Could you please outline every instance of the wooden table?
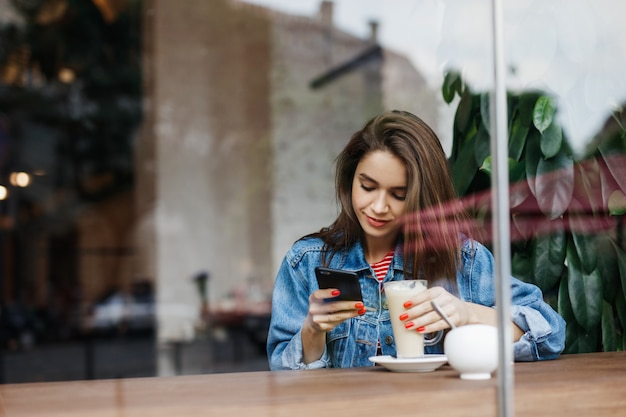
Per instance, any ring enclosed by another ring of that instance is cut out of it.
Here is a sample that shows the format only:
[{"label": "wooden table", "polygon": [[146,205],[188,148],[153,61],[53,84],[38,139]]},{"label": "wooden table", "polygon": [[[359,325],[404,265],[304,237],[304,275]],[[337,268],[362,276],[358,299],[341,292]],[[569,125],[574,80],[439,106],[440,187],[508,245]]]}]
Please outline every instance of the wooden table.
[{"label": "wooden table", "polygon": [[[61,417],[136,417],[143,416],[166,417],[224,416],[270,417],[290,416],[341,417],[345,416],[366,417],[439,416],[497,416],[497,377],[484,381],[468,381],[459,379],[457,372],[446,365],[437,371],[428,373],[392,373],[380,367],[351,369],[331,369],[308,371],[259,372],[67,382],[12,384],[0,386],[0,416],[13,417],[32,416]],[[554,361],[531,363],[515,363],[514,416],[626,416],[626,352],[565,355]]]}]

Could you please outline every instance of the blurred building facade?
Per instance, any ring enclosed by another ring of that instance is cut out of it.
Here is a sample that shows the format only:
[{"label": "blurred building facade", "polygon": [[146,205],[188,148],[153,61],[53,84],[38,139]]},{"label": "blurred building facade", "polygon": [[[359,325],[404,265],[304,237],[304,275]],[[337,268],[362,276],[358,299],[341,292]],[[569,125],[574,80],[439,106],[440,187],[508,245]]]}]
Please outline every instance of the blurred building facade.
[{"label": "blurred building facade", "polygon": [[[235,287],[257,288],[268,295],[279,263],[290,245],[301,236],[329,224],[335,215],[333,160],[349,138],[366,120],[384,109],[403,108],[421,115],[430,123],[437,124],[436,95],[406,58],[378,46],[375,23],[371,22],[372,37],[360,40],[333,26],[333,3],[321,1],[319,15],[308,18],[283,14],[241,2],[190,0],[183,4],[162,0],[146,1],[144,63],[146,110],[139,154],[146,157],[137,161],[139,217],[145,222],[148,238],[138,234],[137,246],[154,267],[159,297],[159,341],[164,342],[192,337],[196,295],[184,279],[203,269],[210,272],[210,302],[216,303]],[[151,186],[140,186],[142,180]]]}]

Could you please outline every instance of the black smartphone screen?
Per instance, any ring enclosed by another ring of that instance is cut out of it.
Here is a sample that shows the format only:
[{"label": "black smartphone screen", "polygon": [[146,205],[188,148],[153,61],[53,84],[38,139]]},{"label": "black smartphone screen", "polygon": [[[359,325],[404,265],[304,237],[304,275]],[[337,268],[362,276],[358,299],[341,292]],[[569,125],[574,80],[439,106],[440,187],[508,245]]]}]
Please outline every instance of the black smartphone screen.
[{"label": "black smartphone screen", "polygon": [[322,267],[317,267],[315,270],[317,281],[320,289],[333,288],[337,288],[340,292],[339,296],[325,299],[328,301],[337,301],[341,300],[358,301],[362,301],[362,296],[360,284],[358,279],[358,275],[354,272],[328,268]]}]

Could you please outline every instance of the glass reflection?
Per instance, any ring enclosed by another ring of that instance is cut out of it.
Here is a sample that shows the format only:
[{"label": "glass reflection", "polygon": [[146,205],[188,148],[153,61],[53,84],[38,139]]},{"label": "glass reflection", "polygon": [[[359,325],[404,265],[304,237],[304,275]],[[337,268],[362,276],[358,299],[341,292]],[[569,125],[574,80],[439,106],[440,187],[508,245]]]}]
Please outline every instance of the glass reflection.
[{"label": "glass reflection", "polygon": [[[281,1],[277,0],[228,0],[173,2],[166,0],[23,1],[0,0],[0,340],[2,344],[1,380],[5,382],[209,372],[266,368],[264,345],[270,290],[278,263],[294,239],[334,219],[332,163],[351,132],[380,109],[405,108],[436,126],[454,165],[464,162],[462,138],[481,131],[481,97],[491,89],[490,2],[390,0]],[[624,250],[622,217],[625,205],[623,177],[625,82],[623,73],[626,42],[620,19],[626,6],[616,1],[558,1],[518,0],[505,3],[505,38],[511,106],[510,133],[526,139],[512,147],[512,207],[518,210],[514,218],[513,266],[515,275],[539,283],[550,300],[569,319],[568,352],[624,348]],[[471,149],[475,166],[457,170],[459,193],[472,202],[477,218],[488,220],[489,210],[477,203],[489,187],[489,170],[484,147]],[[461,127],[457,116],[466,102],[476,118]],[[546,103],[538,125],[519,115],[536,112],[539,99]],[[545,135],[560,137],[560,146],[549,148]],[[536,274],[536,264],[554,266]],[[538,158],[530,172],[529,154]],[[590,254],[611,253],[609,260]],[[532,188],[546,187],[537,197]]]}]

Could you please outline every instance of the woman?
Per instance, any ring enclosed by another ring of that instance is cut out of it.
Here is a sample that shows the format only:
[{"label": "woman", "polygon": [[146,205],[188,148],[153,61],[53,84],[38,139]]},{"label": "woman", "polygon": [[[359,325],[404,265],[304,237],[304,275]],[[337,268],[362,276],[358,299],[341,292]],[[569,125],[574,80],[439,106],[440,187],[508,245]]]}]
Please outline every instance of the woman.
[{"label": "woman", "polygon": [[[406,327],[425,334],[449,328],[432,307],[431,300],[435,300],[457,326],[473,323],[496,324],[493,256],[484,246],[469,237],[467,216],[449,211],[457,202],[446,156],[436,135],[421,119],[407,112],[393,111],[378,115],[356,132],[338,157],[336,175],[336,191],[342,210],[332,225],[298,240],[286,254],[275,281],[267,349],[271,369],[309,369],[327,367],[352,367],[373,365],[368,358],[375,355],[396,355],[393,336],[382,283],[386,281],[423,278],[429,280],[429,288],[404,304],[406,310],[400,317]],[[542,293],[537,287],[511,277],[511,319],[515,360],[522,361],[553,359],[563,351],[565,337],[565,322],[543,299]],[[357,272],[364,301],[323,301],[337,295],[337,289],[318,289],[314,271],[318,265]],[[440,344],[426,348],[426,353],[442,353]]]}]

